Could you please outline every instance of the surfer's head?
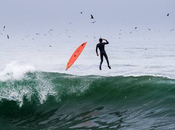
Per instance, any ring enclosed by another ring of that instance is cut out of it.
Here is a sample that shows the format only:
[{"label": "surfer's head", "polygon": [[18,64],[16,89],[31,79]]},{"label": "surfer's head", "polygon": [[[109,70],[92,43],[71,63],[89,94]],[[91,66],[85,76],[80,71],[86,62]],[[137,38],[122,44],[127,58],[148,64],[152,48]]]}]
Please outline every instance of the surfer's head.
[{"label": "surfer's head", "polygon": [[101,37],[99,40],[100,44],[101,43],[103,39]]}]

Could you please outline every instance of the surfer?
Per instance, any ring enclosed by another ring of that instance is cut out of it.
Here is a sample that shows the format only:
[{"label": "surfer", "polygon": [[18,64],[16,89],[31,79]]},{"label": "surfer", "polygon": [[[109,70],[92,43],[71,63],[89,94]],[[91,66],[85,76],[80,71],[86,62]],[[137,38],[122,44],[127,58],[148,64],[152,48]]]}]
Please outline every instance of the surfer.
[{"label": "surfer", "polygon": [[[100,58],[101,60],[99,68],[100,70],[103,68],[101,68],[103,61],[103,55],[106,59],[109,70],[110,69],[112,68],[110,67],[108,57],[105,50],[105,45],[110,43],[105,39],[100,38],[99,40],[100,44],[99,42],[96,46],[96,52],[97,56],[99,56],[98,51],[98,47],[100,51]],[[103,42],[104,39],[105,42]]]}]

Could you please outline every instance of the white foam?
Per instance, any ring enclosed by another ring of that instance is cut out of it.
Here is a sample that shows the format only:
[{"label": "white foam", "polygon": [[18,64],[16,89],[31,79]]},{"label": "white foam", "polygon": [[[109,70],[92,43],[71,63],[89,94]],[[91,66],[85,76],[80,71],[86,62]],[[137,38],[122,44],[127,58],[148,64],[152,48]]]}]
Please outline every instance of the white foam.
[{"label": "white foam", "polygon": [[15,101],[18,102],[19,106],[21,107],[23,104],[23,99],[25,95],[29,101],[31,100],[31,96],[33,93],[31,90],[26,87],[20,86],[19,84],[18,88],[15,88],[14,84],[12,83],[11,82],[11,86],[0,89],[0,102],[3,98],[4,99],[11,101]]},{"label": "white foam", "polygon": [[5,69],[1,72],[0,73],[0,81],[14,80],[18,80],[22,79],[27,72],[32,72],[36,71],[36,68],[34,66],[26,64],[22,64],[15,61],[12,62],[6,65]]}]

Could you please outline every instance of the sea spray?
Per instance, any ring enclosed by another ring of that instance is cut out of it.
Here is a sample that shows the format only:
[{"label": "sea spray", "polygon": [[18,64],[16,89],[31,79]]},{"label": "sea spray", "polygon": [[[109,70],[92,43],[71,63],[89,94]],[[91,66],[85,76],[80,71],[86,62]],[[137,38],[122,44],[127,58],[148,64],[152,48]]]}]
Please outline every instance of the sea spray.
[{"label": "sea spray", "polygon": [[25,64],[21,64],[15,61],[12,62],[6,65],[5,69],[3,70],[5,71],[0,72],[0,81],[14,80],[18,80],[22,79],[27,72],[32,72],[36,71],[36,68],[34,66]]},{"label": "sea spray", "polygon": [[20,107],[23,105],[23,101],[24,97],[28,100],[31,101],[32,96],[37,94],[37,95],[39,99],[38,99],[41,104],[45,101],[46,101],[48,95],[53,95],[57,92],[54,91],[52,86],[47,80],[42,78],[42,74],[41,73],[37,73],[36,68],[31,65],[25,65],[15,62],[11,62],[13,63],[8,64],[4,70],[0,74],[0,100],[14,101],[18,103]]}]

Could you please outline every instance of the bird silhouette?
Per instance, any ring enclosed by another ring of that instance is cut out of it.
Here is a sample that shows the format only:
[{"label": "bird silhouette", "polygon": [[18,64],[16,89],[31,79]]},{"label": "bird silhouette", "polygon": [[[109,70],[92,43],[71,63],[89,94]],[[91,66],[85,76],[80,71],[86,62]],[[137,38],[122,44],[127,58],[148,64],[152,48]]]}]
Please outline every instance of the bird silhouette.
[{"label": "bird silhouette", "polygon": [[174,31],[174,29],[171,29],[170,32]]},{"label": "bird silhouette", "polygon": [[6,26],[4,26],[3,28],[3,32],[5,30]]}]

